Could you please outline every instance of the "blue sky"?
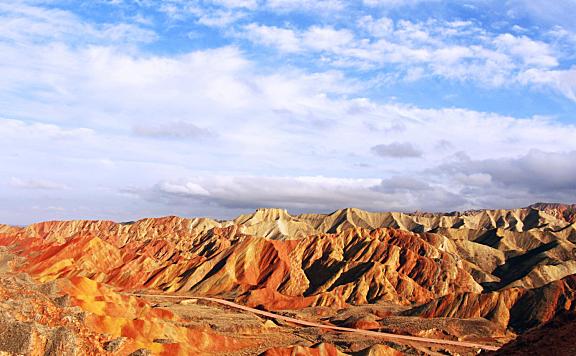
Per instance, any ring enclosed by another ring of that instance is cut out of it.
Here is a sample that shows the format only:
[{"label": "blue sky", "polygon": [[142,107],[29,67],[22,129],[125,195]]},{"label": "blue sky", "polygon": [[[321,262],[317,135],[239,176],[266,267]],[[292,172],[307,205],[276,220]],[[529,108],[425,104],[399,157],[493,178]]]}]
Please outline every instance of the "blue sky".
[{"label": "blue sky", "polygon": [[124,220],[163,215],[229,217],[259,207],[283,207],[292,212],[329,211],[350,206],[373,210],[446,210],[519,207],[538,201],[576,202],[576,26],[571,17],[576,11],[575,0],[444,1],[438,0],[215,0],[195,1],[113,0],[107,1],[21,0],[0,2],[0,150],[0,216],[5,223],[24,224],[39,220],[90,218]]}]

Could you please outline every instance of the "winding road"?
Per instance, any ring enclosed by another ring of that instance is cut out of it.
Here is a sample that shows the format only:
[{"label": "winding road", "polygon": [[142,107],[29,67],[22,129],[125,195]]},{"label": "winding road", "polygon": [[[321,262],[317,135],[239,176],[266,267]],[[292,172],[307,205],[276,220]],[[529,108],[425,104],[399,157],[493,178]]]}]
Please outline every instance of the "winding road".
[{"label": "winding road", "polygon": [[237,309],[247,311],[259,315],[300,325],[330,330],[338,332],[348,332],[362,335],[394,340],[398,340],[415,341],[419,342],[463,347],[495,351],[499,349],[497,346],[487,345],[470,342],[437,339],[387,333],[358,329],[321,324],[298,319],[277,314],[241,305],[230,301],[217,298],[205,297],[198,297],[179,295],[147,294],[123,293],[130,296],[141,297],[170,298],[204,300],[231,307]]}]

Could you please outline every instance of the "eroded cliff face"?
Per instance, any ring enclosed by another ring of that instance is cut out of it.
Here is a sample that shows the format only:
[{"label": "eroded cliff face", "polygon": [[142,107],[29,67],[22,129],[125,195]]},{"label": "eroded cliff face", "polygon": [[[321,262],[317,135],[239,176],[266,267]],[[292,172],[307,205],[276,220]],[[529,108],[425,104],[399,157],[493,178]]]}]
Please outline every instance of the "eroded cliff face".
[{"label": "eroded cliff face", "polygon": [[[360,304],[384,301],[402,304],[423,303],[446,294],[464,292],[481,292],[482,288],[465,268],[458,257],[446,251],[456,251],[455,244],[443,236],[428,233],[419,234],[388,228],[370,230],[363,228],[350,228],[340,233],[313,235],[297,240],[273,240],[241,234],[237,225],[212,229],[202,237],[192,237],[185,244],[172,242],[173,237],[162,239],[143,239],[136,233],[132,239],[120,237],[108,223],[106,229],[114,232],[109,236],[99,233],[91,227],[84,233],[85,223],[80,221],[78,228],[64,227],[57,223],[56,229],[68,232],[71,236],[64,238],[53,238],[50,232],[47,237],[19,237],[18,241],[7,237],[0,241],[8,242],[28,257],[27,270],[43,282],[61,278],[81,276],[126,289],[152,288],[170,292],[185,292],[201,296],[223,296],[236,298],[251,305],[261,305],[269,309],[288,309],[308,306]],[[42,226],[36,233],[50,227]]]},{"label": "eroded cliff face", "polygon": [[51,285],[40,285],[33,282],[28,275],[22,274],[8,276],[0,273],[0,354],[5,351],[9,355],[64,355],[69,356],[81,354],[86,355],[100,355],[107,354],[102,345],[106,340],[99,333],[95,332],[82,322],[86,314],[82,309],[68,304],[63,296],[55,294]]},{"label": "eroded cliff face", "polygon": [[[41,283],[56,281],[80,306],[91,313],[90,327],[104,333],[103,325],[124,324],[116,334],[130,334],[131,340],[138,340],[138,328],[109,317],[121,313],[111,305],[122,305],[123,311],[133,308],[124,299],[114,297],[118,291],[148,290],[163,293],[209,296],[232,299],[242,304],[269,310],[303,309],[311,307],[341,308],[355,305],[384,304],[403,306],[403,316],[423,318],[446,317],[464,319],[483,318],[501,327],[521,331],[548,321],[560,312],[573,312],[576,265],[576,231],[573,206],[538,204],[524,209],[479,211],[444,214],[373,213],[355,209],[343,209],[330,214],[291,215],[283,209],[264,209],[227,221],[198,218],[191,219],[172,217],[145,219],[128,223],[105,221],[58,221],[38,223],[25,227],[0,226],[0,245],[26,259],[18,270],[28,272]],[[166,332],[178,339],[207,338],[205,331],[189,331],[169,328]],[[233,350],[235,342],[217,338],[206,343]],[[162,350],[159,346],[142,341],[137,345]],[[90,293],[82,294],[80,286],[89,286]],[[368,324],[378,328],[378,322],[370,319]],[[120,320],[134,318],[128,314]],[[113,302],[101,304],[112,297]]]},{"label": "eroded cliff face", "polygon": [[556,315],[574,312],[576,307],[574,303],[576,296],[576,275],[571,275],[562,279],[534,289],[518,288],[511,288],[500,291],[480,294],[476,293],[466,293],[447,295],[404,312],[403,315],[426,317],[445,317],[469,319],[481,317],[520,332],[552,320]]},{"label": "eroded cliff face", "polygon": [[59,289],[73,298],[73,303],[88,312],[85,323],[92,330],[101,334],[110,335],[111,339],[122,337],[128,338],[129,344],[123,348],[123,352],[128,353],[141,349],[151,350],[154,354],[167,355],[190,355],[215,354],[234,351],[251,346],[254,342],[233,338],[218,334],[207,327],[186,327],[186,321],[166,309],[155,307],[150,303],[132,296],[123,295],[116,292],[109,287],[85,277],[74,277],[59,281]]},{"label": "eroded cliff face", "polygon": [[537,203],[530,206],[533,208],[545,212],[560,219],[562,219],[568,222],[572,223],[576,222],[576,204],[569,204],[547,203]]},{"label": "eroded cliff face", "polygon": [[44,283],[33,280],[29,274],[13,272],[23,262],[4,250],[0,250],[0,355],[35,355],[58,356],[96,355],[138,355],[138,350],[146,350],[159,355],[205,355],[236,351],[256,345],[258,340],[243,340],[219,334],[206,326],[187,327],[185,320],[166,309],[156,307],[148,301],[121,294],[111,287],[85,277],[64,278]]},{"label": "eroded cliff face", "polygon": [[133,223],[117,223],[106,221],[45,222],[18,229],[5,229],[0,243],[10,245],[30,257],[28,270],[44,281],[63,277],[82,276],[127,289],[152,288],[172,292],[187,292],[203,295],[233,297],[253,305],[261,305],[270,309],[294,306],[359,304],[385,301],[403,304],[423,303],[445,295],[466,292],[476,293],[513,287],[536,288],[576,272],[574,256],[575,225],[554,216],[564,213],[526,208],[527,209],[483,211],[447,214],[370,213],[356,209],[345,209],[327,215],[311,214],[292,216],[280,209],[260,209],[253,214],[241,216],[234,220],[219,222],[209,219],[188,219],[173,217],[141,220]]}]

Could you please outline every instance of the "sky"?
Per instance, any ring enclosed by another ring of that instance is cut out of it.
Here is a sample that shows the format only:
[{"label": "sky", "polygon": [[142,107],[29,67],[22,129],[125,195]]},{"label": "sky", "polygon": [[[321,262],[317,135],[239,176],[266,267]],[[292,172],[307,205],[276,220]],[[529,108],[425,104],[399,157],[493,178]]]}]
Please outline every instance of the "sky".
[{"label": "sky", "polygon": [[313,0],[0,0],[0,222],[21,225],[43,220],[106,219],[121,221],[168,215],[228,218],[262,207],[281,207],[292,213],[333,211],[340,208],[356,207],[374,211],[450,211],[483,208],[515,208],[541,201],[576,203],[576,21],[576,0]]}]

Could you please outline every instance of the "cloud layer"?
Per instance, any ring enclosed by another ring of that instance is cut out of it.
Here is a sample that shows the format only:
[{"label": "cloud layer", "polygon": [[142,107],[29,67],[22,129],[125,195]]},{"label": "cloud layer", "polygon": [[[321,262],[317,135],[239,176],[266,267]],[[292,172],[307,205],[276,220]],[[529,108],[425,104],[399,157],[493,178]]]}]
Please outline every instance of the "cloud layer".
[{"label": "cloud layer", "polygon": [[[0,4],[0,79],[0,150],[0,208],[5,222],[22,224],[45,219],[98,218],[130,220],[144,216],[173,214],[227,217],[261,206],[283,207],[296,211],[329,211],[349,206],[375,210],[446,210],[527,205],[539,200],[572,201],[576,198],[576,127],[570,115],[575,107],[574,32],[567,26],[541,20],[538,35],[511,10],[506,27],[497,17],[488,25],[473,17],[423,16],[404,18],[402,8],[441,8],[436,1],[369,1],[361,2],[286,0],[217,0],[194,4],[177,0],[136,4],[122,1],[87,6],[94,11],[112,11],[108,21],[89,17],[78,8],[27,1]],[[261,15],[273,13],[279,21],[265,21]],[[541,17],[531,13],[522,15],[535,21]],[[522,102],[506,102],[511,96]]]}]

